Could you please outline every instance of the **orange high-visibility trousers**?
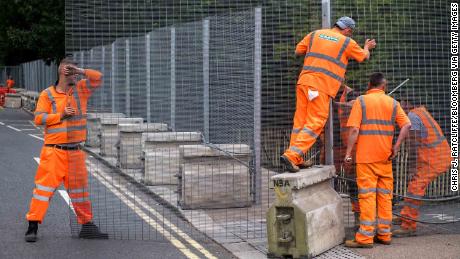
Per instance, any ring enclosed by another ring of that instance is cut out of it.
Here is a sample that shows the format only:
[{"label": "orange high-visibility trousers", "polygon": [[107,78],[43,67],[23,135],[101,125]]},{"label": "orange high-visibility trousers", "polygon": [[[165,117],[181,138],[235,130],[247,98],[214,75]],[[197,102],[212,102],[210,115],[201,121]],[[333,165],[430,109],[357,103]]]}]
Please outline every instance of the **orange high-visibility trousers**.
[{"label": "orange high-visibility trousers", "polygon": [[[427,187],[428,187],[429,183],[436,179],[442,172],[438,173],[431,168],[428,164],[422,164],[423,165],[417,167],[417,172],[412,178],[408,185],[407,194],[408,197],[423,198]],[[401,227],[405,229],[416,229],[416,222],[410,219],[418,220],[419,214],[419,208],[423,201],[406,198],[404,200],[404,206],[401,211],[402,219]]]},{"label": "orange high-visibility trousers", "polygon": [[44,218],[53,194],[63,181],[67,190],[77,217],[78,223],[83,224],[92,220],[92,215],[91,204],[89,200],[87,171],[85,166],[86,154],[80,150],[64,150],[54,147],[50,147],[44,146],[41,152],[40,161],[35,178],[35,185],[29,211],[26,216],[28,221],[37,221],[42,222]]},{"label": "orange high-visibility trousers", "polygon": [[360,214],[360,227],[355,236],[356,241],[363,244],[372,244],[375,233],[375,225],[377,225],[377,236],[380,240],[387,241],[391,240],[392,206],[393,182],[392,165],[391,161],[384,161],[386,162],[366,163],[357,163],[357,179]]},{"label": "orange high-visibility trousers", "polygon": [[294,119],[293,128],[290,141],[290,147],[285,151],[284,155],[292,162],[297,165],[302,163],[304,154],[311,148],[320,134],[328,118],[329,110],[330,96],[324,93],[318,91],[318,96],[310,101],[308,97],[308,92],[311,88],[305,85],[298,85],[296,91],[296,109]]}]

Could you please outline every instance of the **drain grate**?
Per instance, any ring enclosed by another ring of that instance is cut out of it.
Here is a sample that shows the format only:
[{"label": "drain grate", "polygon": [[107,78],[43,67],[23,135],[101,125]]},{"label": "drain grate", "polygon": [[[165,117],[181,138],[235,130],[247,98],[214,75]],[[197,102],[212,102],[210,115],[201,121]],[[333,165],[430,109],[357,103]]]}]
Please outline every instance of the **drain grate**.
[{"label": "drain grate", "polygon": [[337,246],[333,248],[316,257],[313,258],[318,259],[365,259],[365,257],[358,254],[357,254],[351,250],[348,249],[343,246]]}]

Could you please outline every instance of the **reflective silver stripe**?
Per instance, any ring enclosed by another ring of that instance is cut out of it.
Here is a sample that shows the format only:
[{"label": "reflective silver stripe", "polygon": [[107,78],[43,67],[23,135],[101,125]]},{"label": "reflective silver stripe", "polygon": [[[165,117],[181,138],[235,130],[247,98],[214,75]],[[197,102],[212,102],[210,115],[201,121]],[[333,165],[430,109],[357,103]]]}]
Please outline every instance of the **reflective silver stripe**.
[{"label": "reflective silver stripe", "polygon": [[42,124],[45,125],[46,125],[46,120],[48,116],[48,114],[46,113],[44,114],[43,115],[41,121]]},{"label": "reflective silver stripe", "polygon": [[314,52],[310,52],[305,55],[305,58],[312,57],[313,57],[326,60],[331,62],[335,64],[344,69],[346,69],[347,66],[342,62],[333,57],[323,54]]},{"label": "reflective silver stripe", "polygon": [[362,120],[361,124],[363,125],[367,124],[386,125],[393,125],[394,123],[395,118],[396,114],[396,102],[394,99],[393,107],[393,111],[391,120],[370,119],[367,119],[366,104],[365,106],[364,98],[363,96],[359,96],[358,99],[361,105],[362,111]]},{"label": "reflective silver stripe", "polygon": [[48,129],[47,128],[46,133],[57,133],[66,132],[77,131],[86,129],[86,125],[81,125],[83,126],[75,126],[63,128],[58,128]]},{"label": "reflective silver stripe", "polygon": [[389,225],[393,224],[392,223],[392,221],[390,220],[382,219],[378,218],[380,219],[377,219],[378,224]]},{"label": "reflective silver stripe", "polygon": [[55,190],[55,188],[45,186],[38,184],[36,184],[36,189],[49,192],[54,192]]},{"label": "reflective silver stripe", "polygon": [[393,110],[391,120],[392,124],[394,124],[396,119],[397,111],[397,102],[394,98],[393,101]]},{"label": "reflective silver stripe", "polygon": [[391,194],[392,192],[391,190],[380,188],[376,188],[377,193],[387,194]]},{"label": "reflective silver stripe", "polygon": [[413,204],[409,202],[405,202],[403,203],[405,207],[406,206],[416,209],[419,209],[420,206],[415,204]]},{"label": "reflective silver stripe", "polygon": [[80,202],[84,202],[89,201],[89,198],[87,197],[83,197],[81,198],[71,198],[72,203],[73,202],[78,202],[76,203]]},{"label": "reflective silver stripe", "polygon": [[374,226],[376,222],[374,221],[372,221],[360,220],[360,224],[363,225],[370,226]]},{"label": "reflective silver stripe", "polygon": [[296,134],[300,132],[302,130],[299,128],[293,128],[292,133]]},{"label": "reflective silver stripe", "polygon": [[47,112],[43,112],[37,111],[38,112],[34,112],[34,115],[39,116],[37,115],[43,114],[47,114]]},{"label": "reflective silver stripe", "polygon": [[77,112],[80,113],[81,113],[81,106],[79,97],[78,92],[79,91],[75,88],[74,87],[73,95],[76,100],[77,106],[77,110],[78,108]]},{"label": "reflective silver stripe", "polygon": [[65,120],[69,121],[76,121],[86,119],[87,116],[85,115],[77,115],[70,117]]},{"label": "reflective silver stripe", "polygon": [[52,106],[52,113],[56,113],[56,105],[55,100],[50,90],[51,89],[47,89],[45,90],[47,93],[48,97],[51,102]]},{"label": "reflective silver stripe", "polygon": [[347,37],[341,48],[337,57],[337,61],[338,60],[340,61],[344,52],[348,46],[350,42],[350,38],[348,37]]},{"label": "reflective silver stripe", "polygon": [[376,188],[362,188],[364,189],[360,189],[359,188],[358,193],[363,194],[373,192],[375,193],[376,192]]},{"label": "reflective silver stripe", "polygon": [[384,234],[391,233],[391,229],[389,228],[382,228],[384,229],[379,228],[377,231],[378,234]]},{"label": "reflective silver stripe", "polygon": [[290,149],[291,150],[295,152],[301,156],[303,156],[303,154],[302,150],[294,146],[291,146]]},{"label": "reflective silver stripe", "polygon": [[82,188],[78,189],[68,189],[68,193],[71,194],[78,193],[82,193],[87,192],[84,190],[86,190],[85,188]]},{"label": "reflective silver stripe", "polygon": [[309,129],[305,127],[302,129],[302,132],[304,132],[315,138],[319,137],[318,136],[317,134],[310,129]]},{"label": "reflective silver stripe", "polygon": [[426,120],[427,120],[434,131],[437,137],[437,140],[432,143],[428,143],[428,144],[425,143],[421,144],[425,147],[429,148],[433,148],[437,146],[442,143],[445,139],[441,132],[439,132],[435,125],[435,123],[430,117],[427,113],[426,111],[422,110],[422,113]]},{"label": "reflective silver stripe", "polygon": [[357,231],[363,235],[367,236],[372,237],[374,236],[374,232],[371,232],[363,230],[361,228]]},{"label": "reflective silver stripe", "polygon": [[359,133],[361,135],[380,135],[389,136],[393,136],[394,132],[393,131],[379,130],[360,130]]},{"label": "reflective silver stripe", "polygon": [[410,193],[407,193],[406,197],[409,198],[411,198],[420,199],[424,197],[422,195],[418,195]]},{"label": "reflective silver stripe", "polygon": [[35,198],[35,199],[48,202],[50,198],[48,197],[46,197],[41,195],[35,194],[33,194],[33,198]]},{"label": "reflective silver stripe", "polygon": [[320,67],[308,66],[304,66],[303,69],[306,70],[323,73],[324,74],[340,82],[343,82],[344,80],[344,78],[326,69]]},{"label": "reflective silver stripe", "polygon": [[314,37],[316,32],[315,30],[314,33],[313,31],[310,37],[309,47],[309,51],[311,51],[312,46]]},{"label": "reflective silver stripe", "polygon": [[446,139],[443,135],[442,137],[435,141],[435,142],[427,144],[426,143],[422,143],[422,146],[428,148],[433,148],[439,145],[445,141]]}]

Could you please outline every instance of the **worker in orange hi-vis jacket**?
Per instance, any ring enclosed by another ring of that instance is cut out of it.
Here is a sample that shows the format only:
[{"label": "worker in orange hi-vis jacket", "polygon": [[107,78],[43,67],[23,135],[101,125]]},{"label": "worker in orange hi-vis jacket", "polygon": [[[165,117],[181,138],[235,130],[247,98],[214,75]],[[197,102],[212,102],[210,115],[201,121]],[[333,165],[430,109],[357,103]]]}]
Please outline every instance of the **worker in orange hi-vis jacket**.
[{"label": "worker in orange hi-vis jacket", "polygon": [[[347,125],[350,129],[344,162],[349,164],[353,161],[352,150],[356,142],[356,167],[360,216],[360,226],[355,236],[355,240],[347,240],[345,244],[347,247],[368,248],[373,246],[374,241],[387,245],[391,244],[392,203],[393,185],[392,160],[399,151],[401,143],[407,135],[411,126],[409,119],[397,101],[385,94],[387,82],[382,73],[375,73],[370,76],[369,88],[365,95],[359,97],[353,105]],[[395,122],[401,129],[397,140],[392,148],[395,127]],[[375,225],[378,229],[375,237]]]},{"label": "worker in orange hi-vis jacket", "polygon": [[421,105],[414,105],[413,101],[406,97],[401,99],[401,105],[407,111],[409,111],[408,116],[412,124],[407,143],[409,144],[408,173],[410,180],[408,185],[406,197],[404,200],[404,205],[401,211],[401,217],[394,220],[394,224],[401,224],[401,228],[394,231],[393,233],[395,237],[401,237],[414,235],[416,231],[416,221],[419,216],[419,208],[422,203],[422,199],[429,184],[439,176],[448,171],[451,165],[452,158],[450,152],[450,147],[439,125],[427,109]]},{"label": "worker in orange hi-vis jacket", "polygon": [[15,83],[15,82],[12,77],[11,74],[6,81],[6,85],[8,89],[10,89],[14,87]]},{"label": "worker in orange hi-vis jacket", "polygon": [[323,29],[311,32],[296,46],[296,55],[305,55],[303,70],[300,75],[297,83],[296,96],[296,109],[290,142],[290,146],[280,158],[281,162],[289,172],[297,172],[302,168],[308,167],[303,158],[304,154],[308,151],[315,142],[322,130],[328,118],[330,100],[335,97],[344,78],[349,58],[361,62],[370,58],[370,50],[376,46],[375,40],[366,40],[363,49],[350,37],[355,27],[355,21],[349,17],[342,17],[337,21],[332,29]]},{"label": "worker in orange hi-vis jacket", "polygon": [[[26,242],[35,242],[37,238],[38,223],[42,223],[49,205],[50,200],[56,190],[62,182],[67,190],[77,217],[78,223],[82,225],[79,238],[92,238],[107,239],[108,235],[100,232],[98,227],[92,223],[92,210],[88,190],[88,178],[85,164],[86,156],[80,145],[86,138],[86,120],[87,102],[93,91],[101,85],[102,74],[96,70],[78,68],[70,58],[65,58],[59,64],[59,78],[57,84],[49,87],[41,92],[35,112],[35,124],[45,126],[44,139],[44,145],[41,152],[40,161],[35,178],[35,185],[29,211],[26,216],[29,226],[25,236]],[[84,79],[77,81],[77,76],[84,76]]]}]

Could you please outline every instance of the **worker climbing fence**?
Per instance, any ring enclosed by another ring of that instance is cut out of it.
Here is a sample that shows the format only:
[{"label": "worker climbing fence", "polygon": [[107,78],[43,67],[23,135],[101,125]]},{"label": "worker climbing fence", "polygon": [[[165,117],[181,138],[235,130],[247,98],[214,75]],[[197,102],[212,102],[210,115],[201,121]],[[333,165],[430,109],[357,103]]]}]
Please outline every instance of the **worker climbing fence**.
[{"label": "worker climbing fence", "polygon": [[[208,2],[202,1],[66,0],[66,51],[80,66],[103,72],[103,84],[93,92],[88,104],[88,135],[85,148],[87,154],[88,188],[95,222],[112,238],[127,239],[167,239],[176,235],[175,225],[188,228],[185,234],[205,238],[200,233],[224,243],[246,242],[266,252],[266,229],[265,214],[275,198],[270,177],[280,172],[279,157],[289,145],[295,102],[296,79],[302,67],[303,57],[294,57],[295,46],[307,33],[322,27],[326,18],[333,22],[341,16],[351,16],[356,20],[357,29],[352,36],[361,46],[366,38],[375,38],[378,44],[369,61],[362,64],[350,62],[345,82],[354,91],[345,98],[340,90],[332,106],[332,125],[305,156],[316,164],[325,163],[332,152],[338,176],[334,182],[336,190],[344,197],[345,223],[351,229],[355,223],[349,198],[355,199],[357,194],[353,172],[343,166],[345,129],[347,109],[339,103],[351,101],[366,91],[369,74],[376,71],[383,72],[389,81],[389,92],[408,78],[407,82],[391,95],[399,101],[412,104],[407,111],[421,105],[425,106],[431,117],[439,126],[439,131],[449,140],[449,58],[448,5],[439,1],[355,1],[351,0],[323,1],[247,1]],[[423,177],[426,190],[409,191],[422,183],[414,181],[414,150],[406,143],[393,163],[394,177],[394,212],[399,215],[404,201],[420,207],[418,221],[426,223],[458,224],[460,217],[459,193],[449,191],[449,170],[439,171],[429,182]],[[79,229],[73,207],[70,211],[72,232],[76,234]],[[37,68],[26,64],[27,78],[40,73]],[[24,87],[39,91],[44,87],[29,81]],[[332,145],[327,145],[329,129],[333,131]],[[412,211],[402,216],[413,217],[416,212]]]}]

